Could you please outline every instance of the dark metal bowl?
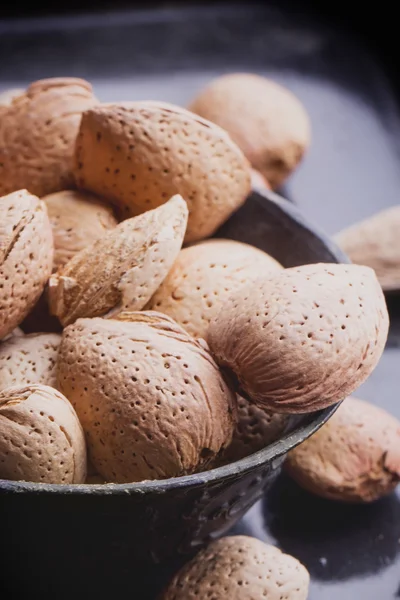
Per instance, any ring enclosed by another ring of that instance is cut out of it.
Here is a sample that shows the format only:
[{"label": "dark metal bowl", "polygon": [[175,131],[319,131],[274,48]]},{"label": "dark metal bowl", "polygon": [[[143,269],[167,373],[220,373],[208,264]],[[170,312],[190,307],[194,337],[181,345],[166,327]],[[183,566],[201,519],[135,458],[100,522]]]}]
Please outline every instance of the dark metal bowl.
[{"label": "dark metal bowl", "polygon": [[[80,598],[85,594],[97,599],[121,595],[132,589],[132,599],[152,597],[152,581],[156,563],[170,564],[192,553],[204,543],[227,532],[255,502],[278,473],[287,452],[316,431],[338,407],[335,406],[296,418],[292,428],[282,439],[245,459],[207,472],[179,478],[130,484],[84,485],[50,485],[0,480],[1,535],[6,553],[2,558],[2,572],[12,584],[13,598],[23,597],[40,590],[41,597]],[[348,262],[347,257],[325,236],[307,223],[294,205],[270,191],[253,191],[246,204],[221,228],[217,235],[250,243],[270,253],[286,267],[318,262]],[[137,592],[146,586],[147,592]],[[21,565],[25,567],[21,578]]]}]

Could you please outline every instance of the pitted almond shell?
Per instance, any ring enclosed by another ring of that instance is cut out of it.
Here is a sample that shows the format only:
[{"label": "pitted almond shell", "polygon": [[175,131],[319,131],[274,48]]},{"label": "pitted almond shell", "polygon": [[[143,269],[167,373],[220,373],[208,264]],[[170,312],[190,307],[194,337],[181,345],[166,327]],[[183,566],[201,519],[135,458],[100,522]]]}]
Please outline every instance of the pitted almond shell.
[{"label": "pitted almond shell", "polygon": [[8,341],[4,342],[0,345],[0,390],[17,385],[41,384],[56,387],[56,371],[58,351],[61,336],[57,334],[51,334],[43,333],[41,334],[33,334],[22,336],[17,336],[13,335]]},{"label": "pitted almond shell", "polygon": [[357,388],[372,372],[380,358],[386,342],[389,321],[384,296],[372,269],[355,265],[317,264],[282,270],[282,272],[267,274],[233,294],[210,325],[208,339],[212,351],[219,364],[233,371],[246,395],[256,403],[276,412],[289,413],[301,413],[320,409],[345,398]]},{"label": "pitted almond shell", "polygon": [[0,107],[0,195],[6,194],[24,188],[39,196],[47,194],[74,186],[72,167],[74,149],[82,112],[93,106],[96,102],[90,84],[84,80],[71,78],[55,78],[38,81],[30,85],[24,93],[15,97],[9,105]]},{"label": "pitted almond shell", "polygon": [[400,206],[394,206],[348,228],[336,235],[335,240],[342,249],[354,263],[368,266],[374,269],[382,288],[386,291],[396,290],[400,289]]},{"label": "pitted almond shell", "polygon": [[72,323],[80,317],[111,316],[123,310],[138,310],[142,309],[166,276],[178,254],[182,244],[187,222],[187,207],[185,201],[179,196],[175,196],[168,202],[158,208],[123,222],[92,244],[79,252],[69,262],[50,278],[49,287],[49,302],[51,312],[56,315],[64,326]]},{"label": "pitted almond shell", "polygon": [[0,339],[4,338],[16,327],[20,324],[35,304],[42,292],[51,272],[53,257],[53,246],[52,233],[45,204],[26,190],[22,190],[0,198]]},{"label": "pitted almond shell", "polygon": [[56,390],[51,387],[40,385],[10,387],[0,392],[0,479],[21,480],[33,482],[62,484],[83,483],[86,477],[86,449],[83,431],[76,414],[68,400]]},{"label": "pitted almond shell", "polygon": [[146,307],[167,314],[186,329],[192,336],[207,339],[209,323],[228,299],[231,293],[244,286],[259,273],[280,270],[281,266],[277,261],[264,252],[252,246],[231,240],[216,239],[206,241],[181,250],[171,270]]},{"label": "pitted almond shell", "polygon": [[400,422],[381,408],[364,401],[351,397],[346,399],[327,423],[310,438],[289,453],[285,464],[287,472],[302,486],[311,492],[330,499],[351,502],[370,502],[392,492],[400,482]]},{"label": "pitted almond shell", "polygon": [[53,233],[54,245],[54,257],[53,272],[63,266],[80,251],[105,235],[110,230],[116,227],[117,221],[110,206],[106,205],[95,196],[86,192],[75,190],[66,190],[44,196]]},{"label": "pitted almond shell", "polygon": [[217,124],[228,132],[232,139],[242,150],[254,168],[264,176],[273,188],[278,187],[298,165],[310,143],[310,125],[309,118],[302,104],[292,92],[273,81],[255,74],[237,73],[216,78],[197,95],[188,107],[191,111]]},{"label": "pitted almond shell", "polygon": [[266,544],[255,538],[244,536],[230,536],[212,542],[180,570],[170,583],[160,600],[202,600],[208,598],[214,598],[220,600],[262,600],[307,600],[310,577],[305,567],[295,558],[282,552],[277,548]]},{"label": "pitted almond shell", "polygon": [[234,425],[233,409],[235,399],[208,351],[168,317],[155,312],[143,312],[121,313],[119,320],[95,318],[80,320],[64,329],[58,361],[58,385],[74,405],[86,434],[90,459],[97,472],[110,482],[127,482],[174,477],[204,470],[230,442]]},{"label": "pitted almond shell", "polygon": [[264,408],[257,406],[252,402],[237,394],[237,421],[231,444],[230,444],[221,457],[220,464],[227,464],[237,461],[263,449],[277,440],[284,434],[289,425],[290,415],[285,414],[275,413]]},{"label": "pitted almond shell", "polygon": [[182,195],[188,203],[189,218],[185,241],[195,241],[211,235],[245,200],[250,190],[250,175],[248,163],[240,150],[222,129],[177,106],[156,102],[133,102],[122,104],[103,104],[86,111],[83,116],[77,143],[75,169],[76,180],[79,187],[89,190],[114,202],[126,216],[133,216],[158,206],[176,194]]}]

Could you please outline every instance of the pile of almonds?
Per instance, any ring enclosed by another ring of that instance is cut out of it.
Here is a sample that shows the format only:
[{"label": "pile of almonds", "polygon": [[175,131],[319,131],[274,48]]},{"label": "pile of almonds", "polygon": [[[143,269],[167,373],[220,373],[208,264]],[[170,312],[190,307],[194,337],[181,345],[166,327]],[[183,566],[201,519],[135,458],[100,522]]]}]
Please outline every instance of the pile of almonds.
[{"label": "pile of almonds", "polygon": [[[364,266],[315,264],[286,269],[270,256],[251,246],[230,240],[206,240],[246,199],[252,187],[278,187],[300,162],[310,142],[310,124],[304,108],[289,91],[257,75],[241,74],[218,77],[193,100],[189,110],[165,103],[149,101],[102,104],[94,96],[90,84],[80,79],[48,79],[0,96],[0,442],[0,478],[67,485],[92,481],[125,483],[182,476],[238,460],[277,440],[289,427],[291,415],[323,409],[351,395],[374,369],[383,351],[388,331],[388,316],[383,294],[373,269]],[[304,487],[328,498],[367,502],[391,491],[400,480],[400,424],[384,411],[349,397],[325,427],[289,455],[286,470]],[[303,599],[307,597],[308,573],[296,560],[249,538],[228,538],[214,543],[177,575],[165,593],[165,599],[205,597],[244,598],[243,585],[257,591],[257,597]]]}]

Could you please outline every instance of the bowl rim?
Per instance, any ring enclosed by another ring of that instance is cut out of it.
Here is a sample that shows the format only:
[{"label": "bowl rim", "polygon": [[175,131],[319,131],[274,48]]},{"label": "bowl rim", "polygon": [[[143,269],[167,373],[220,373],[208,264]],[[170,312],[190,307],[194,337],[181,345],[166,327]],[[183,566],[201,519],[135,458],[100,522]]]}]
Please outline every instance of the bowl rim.
[{"label": "bowl rim", "polygon": [[[308,413],[303,413],[304,421],[282,437],[259,451],[237,461],[199,473],[159,480],[146,480],[132,483],[78,484],[53,484],[0,479],[0,493],[32,493],[36,495],[48,494],[55,495],[93,495],[98,496],[143,494],[148,493],[164,493],[172,489],[196,487],[213,483],[250,472],[255,468],[281,459],[286,453],[304,441],[319,429],[336,411],[342,402],[338,402],[325,408]],[[309,222],[294,204],[270,190],[257,188],[252,190],[251,194],[258,202],[269,203],[273,210],[290,217],[295,222],[297,226],[307,231],[322,242],[332,257],[332,262],[341,263],[350,263],[349,259],[330,237]]]}]

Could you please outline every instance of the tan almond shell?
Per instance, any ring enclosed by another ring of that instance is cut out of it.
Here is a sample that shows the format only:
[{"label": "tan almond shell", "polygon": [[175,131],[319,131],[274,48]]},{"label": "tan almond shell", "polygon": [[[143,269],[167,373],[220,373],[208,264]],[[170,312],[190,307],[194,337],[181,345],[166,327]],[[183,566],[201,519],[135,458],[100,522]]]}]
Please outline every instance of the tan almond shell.
[{"label": "tan almond shell", "polygon": [[53,333],[43,333],[41,334],[32,334],[19,337],[14,335],[8,341],[4,342],[0,345],[0,390],[17,385],[42,384],[57,388],[56,374],[57,360],[58,352],[61,336]]},{"label": "tan almond shell", "polygon": [[97,240],[102,238],[108,231],[115,228],[117,224],[112,208],[101,201],[95,196],[86,192],[75,190],[65,190],[45,196],[43,199],[46,203],[49,217],[52,227],[54,243],[54,255],[53,272],[63,266],[80,251]]},{"label": "tan almond shell", "polygon": [[30,194],[25,189],[0,198],[0,340],[21,323],[33,307],[40,296],[51,272],[53,257],[53,244],[51,227],[48,218],[45,204],[36,197]]},{"label": "tan almond shell", "polygon": [[19,480],[34,482],[60,484],[83,483],[86,478],[86,449],[83,431],[73,407],[63,395],[51,387],[40,385],[14,386],[0,392],[0,479]]},{"label": "tan almond shell", "polygon": [[179,196],[174,196],[165,204],[153,210],[123,222],[92,244],[79,252],[62,268],[49,279],[49,303],[51,312],[56,315],[64,326],[72,323],[80,317],[111,316],[123,310],[139,310],[144,307],[168,273],[181,248],[187,222],[187,207],[185,201]]},{"label": "tan almond shell", "polygon": [[212,351],[218,363],[234,372],[247,396],[256,403],[276,412],[302,413],[323,408],[347,397],[368,377],[381,357],[387,337],[389,320],[384,297],[373,270],[357,265],[317,264],[282,270],[278,273],[267,274],[233,294],[210,325],[208,339]]},{"label": "tan almond shell", "polygon": [[76,158],[76,178],[78,186],[105,197],[120,207],[126,216],[133,216],[158,206],[175,194],[181,194],[188,203],[189,218],[185,242],[196,241],[209,236],[244,202],[250,190],[250,176],[248,163],[240,150],[222,129],[177,106],[154,102],[131,102],[133,103],[100,105],[84,113],[77,143]]},{"label": "tan almond shell", "polygon": [[303,487],[313,493],[326,498],[349,502],[370,502],[392,492],[400,482],[400,421],[381,408],[364,401],[351,397],[346,399],[327,423],[309,439],[290,452],[285,464],[287,472]]},{"label": "tan almond shell", "polygon": [[251,169],[251,181],[252,189],[271,189],[271,186],[263,174],[255,169]]},{"label": "tan almond shell", "polygon": [[64,330],[60,349],[58,367],[58,381],[60,389],[69,397],[77,412],[86,434],[90,458],[94,468],[108,481],[120,483],[180,476],[203,470],[231,440],[234,423],[234,397],[208,351],[165,315],[154,312],[121,313],[119,320],[95,318],[79,320]]},{"label": "tan almond shell", "polygon": [[23,94],[25,90],[21,88],[13,88],[0,92],[0,106],[7,106],[11,104],[14,99],[15,98]]},{"label": "tan almond shell", "polygon": [[38,81],[30,85],[24,93],[14,98],[8,106],[0,106],[0,196],[25,187],[32,193],[41,196],[74,186],[72,167],[74,149],[82,112],[90,108],[96,103],[90,84],[84,80],[71,78],[55,78]]},{"label": "tan almond shell", "polygon": [[253,277],[260,273],[278,270],[282,268],[278,262],[266,253],[252,246],[231,240],[213,239],[189,247],[181,250],[171,270],[146,307],[167,314],[186,329],[192,336],[207,339],[209,323],[228,299],[232,292],[244,285]]},{"label": "tan almond shell", "polygon": [[230,536],[212,542],[178,572],[168,586],[160,600],[205,600],[206,598],[222,600],[299,600],[306,600],[308,596],[309,574],[305,567],[295,558],[281,552],[278,548],[268,545],[253,537],[241,536]]},{"label": "tan almond shell", "polygon": [[232,139],[242,150],[254,168],[262,173],[273,189],[278,187],[298,165],[310,143],[310,123],[308,115],[300,101],[292,92],[273,81],[259,75],[244,73],[235,73],[216,78],[197,95],[188,107],[191,111],[217,124],[228,132]]},{"label": "tan almond shell", "polygon": [[387,291],[400,289],[400,206],[394,206],[375,215],[344,230],[335,236],[335,240],[338,244],[354,263],[368,266],[374,269],[382,288]]},{"label": "tan almond shell", "polygon": [[257,406],[249,400],[238,394],[237,397],[237,421],[231,444],[227,448],[222,455],[219,461],[220,464],[227,464],[237,461],[263,449],[277,440],[284,434],[289,424],[290,415],[275,413],[264,408]]}]

